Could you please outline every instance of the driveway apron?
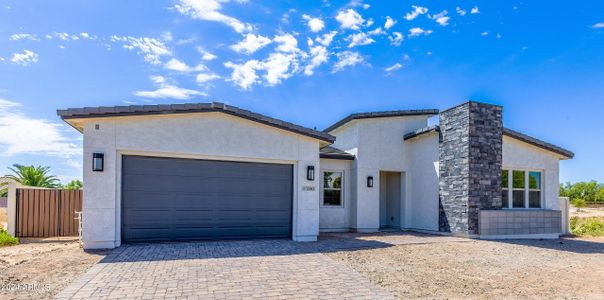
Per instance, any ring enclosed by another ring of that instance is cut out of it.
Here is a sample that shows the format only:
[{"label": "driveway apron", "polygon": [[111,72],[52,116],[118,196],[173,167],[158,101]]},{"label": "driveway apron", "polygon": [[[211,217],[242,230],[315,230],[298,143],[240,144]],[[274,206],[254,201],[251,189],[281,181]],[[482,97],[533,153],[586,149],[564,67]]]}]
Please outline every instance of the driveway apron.
[{"label": "driveway apron", "polygon": [[393,299],[392,295],[350,268],[322,254],[327,251],[339,251],[341,247],[358,249],[391,246],[374,241],[362,241],[345,243],[340,242],[299,243],[288,240],[256,240],[254,241],[237,241],[143,244],[125,245],[117,249],[59,294],[56,299],[162,299],[169,298],[180,299],[184,298],[195,299]]}]

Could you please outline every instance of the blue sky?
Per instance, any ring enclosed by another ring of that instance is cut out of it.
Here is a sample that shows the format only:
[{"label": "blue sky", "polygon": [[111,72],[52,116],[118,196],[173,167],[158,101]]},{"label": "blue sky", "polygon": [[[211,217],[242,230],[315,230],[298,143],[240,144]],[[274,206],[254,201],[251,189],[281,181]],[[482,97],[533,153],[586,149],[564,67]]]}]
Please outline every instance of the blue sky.
[{"label": "blue sky", "polygon": [[50,166],[63,182],[81,177],[81,135],[61,121],[56,115],[55,109],[72,107],[220,101],[310,127],[324,128],[350,113],[396,109],[432,108],[445,109],[469,99],[503,105],[505,126],[569,149],[576,153],[576,159],[561,163],[561,181],[598,180],[604,183],[604,121],[604,1],[333,1],[184,0],[162,1],[75,1],[0,1],[0,171],[15,163]]}]

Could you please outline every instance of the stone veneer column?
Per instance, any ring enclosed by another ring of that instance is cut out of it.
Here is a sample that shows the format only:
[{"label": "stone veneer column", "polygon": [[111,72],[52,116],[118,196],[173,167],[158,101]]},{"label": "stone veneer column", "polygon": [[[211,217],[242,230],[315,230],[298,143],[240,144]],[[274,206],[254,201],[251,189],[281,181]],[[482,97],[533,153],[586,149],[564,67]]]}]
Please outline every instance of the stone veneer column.
[{"label": "stone veneer column", "polygon": [[439,231],[463,235],[475,235],[479,233],[479,210],[484,209],[501,209],[502,203],[501,193],[502,141],[503,130],[502,121],[502,107],[498,106],[470,101],[441,113],[440,118],[441,141],[439,149],[440,172]]}]

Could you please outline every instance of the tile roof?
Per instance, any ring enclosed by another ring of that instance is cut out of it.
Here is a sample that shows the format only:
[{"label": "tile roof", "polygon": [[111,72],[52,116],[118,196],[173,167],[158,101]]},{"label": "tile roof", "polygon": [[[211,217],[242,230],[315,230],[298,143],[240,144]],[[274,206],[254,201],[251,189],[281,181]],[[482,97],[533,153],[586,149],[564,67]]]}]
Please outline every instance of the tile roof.
[{"label": "tile roof", "polygon": [[561,155],[569,159],[573,158],[574,154],[573,152],[563,148],[546,142],[529,136],[525,134],[506,128],[503,129],[503,134],[516,139],[524,142],[550,151]]},{"label": "tile roof", "polygon": [[[503,135],[513,138],[532,145],[541,148],[558,154],[569,159],[574,158],[574,153],[570,151],[555,145],[546,142],[529,136],[525,134],[507,128],[503,128]],[[438,125],[434,125],[411,132],[404,135],[404,140],[408,140],[426,134],[430,132],[440,132],[440,128]]]},{"label": "tile roof", "polygon": [[373,112],[357,113],[351,114],[343,119],[328,127],[322,132],[329,132],[344,125],[349,122],[356,119],[382,118],[389,117],[411,116],[422,115],[435,115],[439,113],[439,110],[435,109],[422,109],[420,110],[397,110],[393,111]]},{"label": "tile roof", "polygon": [[95,107],[73,108],[68,109],[57,110],[57,114],[64,120],[87,118],[110,117],[117,117],[147,115],[178,114],[183,113],[221,112],[285,130],[297,133],[331,143],[335,142],[335,137],[327,133],[315,130],[277,119],[232,106],[217,102],[211,103],[194,103],[182,104],[160,105],[135,105],[129,106]]}]

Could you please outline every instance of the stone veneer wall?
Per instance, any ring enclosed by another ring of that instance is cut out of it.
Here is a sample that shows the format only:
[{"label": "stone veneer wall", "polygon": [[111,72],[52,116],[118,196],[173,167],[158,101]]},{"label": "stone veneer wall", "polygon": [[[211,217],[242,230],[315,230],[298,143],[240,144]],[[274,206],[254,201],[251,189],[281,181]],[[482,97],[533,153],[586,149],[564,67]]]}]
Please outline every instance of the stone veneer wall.
[{"label": "stone veneer wall", "polygon": [[502,121],[502,107],[488,104],[473,102],[468,102],[441,113],[440,118],[441,142],[439,149],[440,173],[439,230],[456,234],[469,235],[479,234],[479,210],[484,209],[501,209],[502,204],[501,191],[502,147],[503,126]]}]

